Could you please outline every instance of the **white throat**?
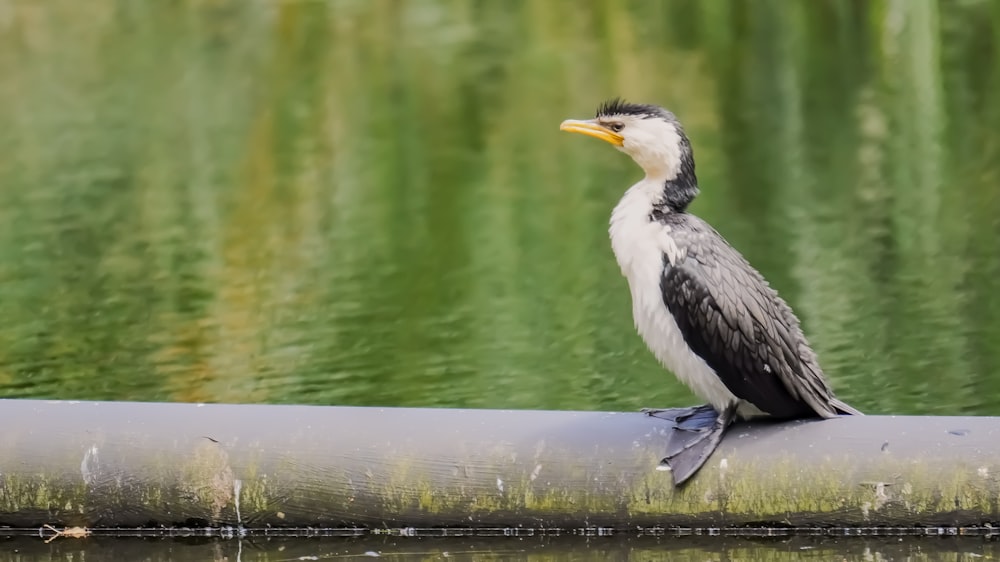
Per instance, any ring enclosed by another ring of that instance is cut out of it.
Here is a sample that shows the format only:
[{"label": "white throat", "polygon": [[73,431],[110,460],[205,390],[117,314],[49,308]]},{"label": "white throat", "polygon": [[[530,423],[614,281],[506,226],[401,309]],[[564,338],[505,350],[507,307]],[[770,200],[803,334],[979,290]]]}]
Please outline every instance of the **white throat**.
[{"label": "white throat", "polygon": [[657,283],[662,272],[662,256],[665,251],[673,264],[683,256],[669,235],[669,227],[650,219],[655,207],[659,206],[669,213],[670,211],[661,205],[664,198],[664,185],[666,180],[648,175],[627,190],[614,209],[611,216],[609,232],[614,253],[624,276],[631,279],[633,275],[642,275],[655,276]]}]

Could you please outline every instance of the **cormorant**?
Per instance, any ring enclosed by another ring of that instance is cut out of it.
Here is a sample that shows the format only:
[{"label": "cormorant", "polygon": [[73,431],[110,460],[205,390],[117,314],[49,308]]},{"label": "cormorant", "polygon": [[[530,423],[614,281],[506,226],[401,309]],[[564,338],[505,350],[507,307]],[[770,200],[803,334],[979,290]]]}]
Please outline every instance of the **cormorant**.
[{"label": "cormorant", "polygon": [[[694,474],[711,454],[734,419],[766,416],[779,419],[820,418],[862,414],[834,396],[792,310],[745,258],[705,221],[687,212],[687,207],[699,192],[691,144],[674,114],[656,105],[636,104],[613,98],[599,106],[594,120],[564,120],[559,129],[603,139],[634,159],[646,176],[626,191],[611,215],[609,233],[614,254],[631,291],[635,327],[658,361],[714,408],[714,422],[680,438],[680,444],[669,445],[664,464],[671,468],[675,484],[680,485]],[[705,417],[697,408],[691,416]]]}]

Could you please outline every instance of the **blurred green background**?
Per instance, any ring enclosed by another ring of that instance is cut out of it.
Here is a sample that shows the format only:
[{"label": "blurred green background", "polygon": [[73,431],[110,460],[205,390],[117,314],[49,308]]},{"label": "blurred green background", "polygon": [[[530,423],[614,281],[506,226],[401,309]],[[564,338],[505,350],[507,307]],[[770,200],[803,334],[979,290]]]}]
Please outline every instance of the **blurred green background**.
[{"label": "blurred green background", "polygon": [[631,160],[599,141],[558,132],[560,120],[590,117],[599,101],[615,95],[668,106],[684,121],[695,148],[702,194],[692,207],[755,264],[796,309],[839,395],[869,413],[1000,414],[1000,3],[987,0],[675,0],[669,1],[271,0],[0,0],[0,397],[627,410],[698,402],[654,361],[633,329],[628,291],[608,245],[607,218],[618,196],[641,175]]}]

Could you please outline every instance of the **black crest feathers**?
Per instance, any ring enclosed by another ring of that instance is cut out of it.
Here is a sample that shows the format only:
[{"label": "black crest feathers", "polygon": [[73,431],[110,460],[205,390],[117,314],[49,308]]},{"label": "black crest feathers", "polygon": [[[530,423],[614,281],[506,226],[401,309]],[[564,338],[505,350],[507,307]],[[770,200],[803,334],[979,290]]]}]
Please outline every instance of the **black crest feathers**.
[{"label": "black crest feathers", "polygon": [[596,114],[596,118],[608,117],[616,115],[627,115],[638,116],[646,119],[653,118],[661,118],[668,121],[676,122],[676,118],[673,114],[659,106],[651,104],[642,104],[630,103],[618,97],[607,100],[599,105]]}]

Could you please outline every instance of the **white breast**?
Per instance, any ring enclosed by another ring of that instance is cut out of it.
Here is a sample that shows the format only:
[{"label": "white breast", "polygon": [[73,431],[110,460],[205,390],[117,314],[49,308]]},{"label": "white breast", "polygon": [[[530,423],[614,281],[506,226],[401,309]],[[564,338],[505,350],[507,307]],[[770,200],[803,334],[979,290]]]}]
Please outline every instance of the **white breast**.
[{"label": "white breast", "polygon": [[[650,219],[654,201],[662,189],[662,183],[643,180],[628,190],[613,211],[609,229],[613,250],[622,273],[627,279],[632,297],[634,322],[639,333],[656,358],[699,397],[711,404],[719,411],[737,400],[706,363],[689,348],[672,316],[663,301],[660,284],[663,272],[663,259],[665,254],[672,264],[685,258],[685,249],[676,245],[667,226]],[[748,403],[740,403],[739,413],[744,416],[757,415],[760,411]]]}]

